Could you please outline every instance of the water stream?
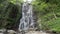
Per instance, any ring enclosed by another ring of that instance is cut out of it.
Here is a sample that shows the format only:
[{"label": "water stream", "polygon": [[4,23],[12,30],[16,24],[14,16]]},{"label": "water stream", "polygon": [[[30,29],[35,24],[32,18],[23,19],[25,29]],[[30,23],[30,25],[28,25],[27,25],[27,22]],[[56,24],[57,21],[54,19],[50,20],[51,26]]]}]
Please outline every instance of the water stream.
[{"label": "water stream", "polygon": [[26,1],[28,2],[24,2],[22,6],[22,18],[20,19],[19,30],[20,31],[26,31],[30,29],[28,28],[34,28],[34,22],[33,17],[33,13],[32,9],[33,9],[31,4],[29,3],[31,2]]}]

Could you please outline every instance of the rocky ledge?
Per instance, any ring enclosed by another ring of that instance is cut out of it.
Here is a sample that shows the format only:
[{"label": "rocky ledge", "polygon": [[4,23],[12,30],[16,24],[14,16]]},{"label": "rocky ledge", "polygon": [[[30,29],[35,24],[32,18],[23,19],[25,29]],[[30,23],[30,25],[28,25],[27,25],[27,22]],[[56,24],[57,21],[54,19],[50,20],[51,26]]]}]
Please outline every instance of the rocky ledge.
[{"label": "rocky ledge", "polygon": [[[0,29],[0,34],[23,34],[21,32],[19,33],[13,30],[7,30],[6,32],[6,29]],[[29,31],[24,33],[25,34],[51,34],[53,33],[48,33],[41,31]]]}]

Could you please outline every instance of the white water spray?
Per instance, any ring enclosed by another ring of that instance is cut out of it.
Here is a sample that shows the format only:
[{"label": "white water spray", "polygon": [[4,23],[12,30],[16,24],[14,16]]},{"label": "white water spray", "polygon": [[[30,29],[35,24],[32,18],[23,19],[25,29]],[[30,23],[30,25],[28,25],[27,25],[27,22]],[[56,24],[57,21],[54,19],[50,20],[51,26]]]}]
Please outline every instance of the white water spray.
[{"label": "white water spray", "polygon": [[31,0],[24,0],[24,2],[22,6],[22,18],[20,19],[19,30],[20,31],[27,31],[30,27],[34,27],[34,22],[33,18],[32,5],[30,3],[33,1]]}]

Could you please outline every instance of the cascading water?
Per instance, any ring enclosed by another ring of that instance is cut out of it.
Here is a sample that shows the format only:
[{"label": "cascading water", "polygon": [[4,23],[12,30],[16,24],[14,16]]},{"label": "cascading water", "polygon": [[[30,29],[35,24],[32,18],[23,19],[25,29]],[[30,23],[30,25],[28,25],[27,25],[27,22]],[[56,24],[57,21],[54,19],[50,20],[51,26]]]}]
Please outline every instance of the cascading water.
[{"label": "cascading water", "polygon": [[34,25],[33,14],[32,9],[32,5],[30,3],[32,2],[27,1],[23,3],[22,8],[22,18],[20,19],[19,30],[20,31],[26,31],[30,28],[33,27],[34,29]]}]

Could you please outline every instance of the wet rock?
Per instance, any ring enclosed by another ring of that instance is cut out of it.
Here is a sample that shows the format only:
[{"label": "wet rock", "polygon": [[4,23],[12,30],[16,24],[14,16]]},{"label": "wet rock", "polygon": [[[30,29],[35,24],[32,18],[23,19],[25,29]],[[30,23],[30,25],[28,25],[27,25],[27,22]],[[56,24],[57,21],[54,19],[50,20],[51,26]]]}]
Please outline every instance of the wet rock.
[{"label": "wet rock", "polygon": [[0,34],[4,34],[5,33],[0,33]]},{"label": "wet rock", "polygon": [[50,34],[52,33],[48,33],[40,31],[31,31],[25,34]]},{"label": "wet rock", "polygon": [[0,32],[5,32],[7,30],[5,29],[0,29]]},{"label": "wet rock", "polygon": [[0,29],[0,34],[5,34],[3,33],[7,30],[5,29]]},{"label": "wet rock", "polygon": [[8,34],[17,34],[17,32],[13,30],[8,30],[8,32],[7,30]]}]

